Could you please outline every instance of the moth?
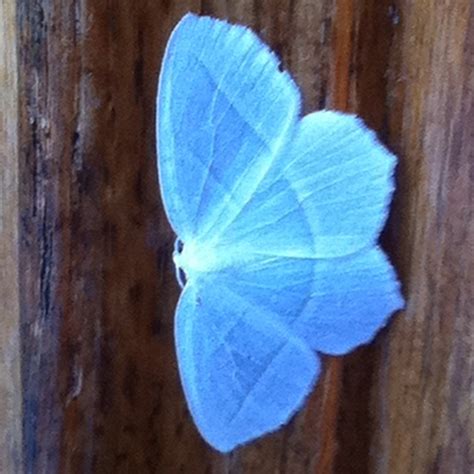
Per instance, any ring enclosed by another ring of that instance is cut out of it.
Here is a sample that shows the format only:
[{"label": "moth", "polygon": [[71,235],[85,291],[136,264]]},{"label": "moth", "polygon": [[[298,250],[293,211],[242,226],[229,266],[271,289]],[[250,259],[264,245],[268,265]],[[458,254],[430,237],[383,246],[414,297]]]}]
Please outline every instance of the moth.
[{"label": "moth", "polygon": [[369,341],[403,303],[396,274],[377,241],[385,222],[394,187],[393,173],[396,159],[357,116],[324,110],[301,117],[301,94],[289,74],[280,70],[278,59],[250,29],[211,18],[186,14],[171,33],[162,64],[157,101],[157,131],[159,180],[165,211],[177,238],[173,256],[182,290],[175,314],[175,337],[179,371],[189,409],[200,433],[212,447],[224,453],[281,427],[299,409],[317,381],[321,368],[319,354],[342,355]]}]

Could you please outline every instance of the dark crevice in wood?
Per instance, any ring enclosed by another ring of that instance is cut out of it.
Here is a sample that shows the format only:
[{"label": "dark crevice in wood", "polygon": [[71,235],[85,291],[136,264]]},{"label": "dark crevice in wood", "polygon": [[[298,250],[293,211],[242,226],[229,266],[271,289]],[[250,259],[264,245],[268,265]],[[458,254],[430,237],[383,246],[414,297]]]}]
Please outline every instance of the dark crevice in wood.
[{"label": "dark crevice in wood", "polygon": [[253,1],[255,2],[252,2],[253,10],[254,23],[256,31],[261,33],[262,26],[261,19],[261,2],[257,1]]},{"label": "dark crevice in wood", "polygon": [[[19,70],[20,116],[19,132],[22,144],[19,163],[21,182],[20,203],[23,221],[28,220],[28,225],[20,228],[20,285],[22,289],[20,305],[21,315],[23,406],[24,466],[26,472],[33,472],[42,460],[48,459],[51,467],[56,466],[57,457],[51,447],[51,440],[57,440],[61,416],[56,394],[57,358],[59,314],[54,295],[56,288],[55,266],[57,261],[55,229],[57,216],[50,185],[52,166],[49,160],[47,143],[50,138],[47,104],[45,95],[35,93],[37,86],[47,87],[49,77],[48,52],[48,40],[49,36],[48,19],[49,11],[44,9],[42,2],[21,2],[18,9],[19,39]],[[39,436],[45,426],[49,425],[49,440],[42,440]]]},{"label": "dark crevice in wood", "polygon": [[[379,132],[386,133],[387,101],[387,82],[386,73],[390,55],[391,39],[393,35],[393,25],[388,16],[389,1],[368,0],[357,5],[351,37],[351,55],[349,75],[351,90],[355,92],[355,96],[350,97],[350,108],[367,121],[368,125]],[[338,429],[339,447],[335,462],[335,472],[358,473],[370,471],[370,449],[373,433],[373,426],[376,421],[373,415],[372,399],[373,395],[374,375],[378,363],[379,355],[377,348],[372,345],[358,349],[355,353],[345,356],[342,381],[341,408]]]},{"label": "dark crevice in wood", "polygon": [[322,72],[320,75],[318,95],[319,98],[317,106],[317,110],[321,110],[326,109],[329,96],[329,83],[330,79],[329,74],[330,68],[329,64],[332,59],[329,54],[331,42],[333,23],[331,16],[334,6],[333,1],[324,4],[323,11],[322,30],[323,28],[322,38],[320,41],[321,46],[317,45],[322,49],[321,61],[322,63],[320,67]]},{"label": "dark crevice in wood", "polygon": [[212,16],[213,12],[213,4],[212,0],[200,0],[200,13],[201,15]]}]

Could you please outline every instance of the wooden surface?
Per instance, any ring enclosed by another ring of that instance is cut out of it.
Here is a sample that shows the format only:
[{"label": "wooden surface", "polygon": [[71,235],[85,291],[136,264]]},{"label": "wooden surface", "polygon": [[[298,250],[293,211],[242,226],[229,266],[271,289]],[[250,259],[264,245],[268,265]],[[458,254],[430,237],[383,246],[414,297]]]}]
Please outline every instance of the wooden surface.
[{"label": "wooden surface", "polygon": [[[474,7],[471,0],[201,0],[112,0],[3,0],[0,9],[2,48],[0,55],[1,242],[0,423],[0,472],[17,473],[20,458],[27,473],[401,473],[474,473]],[[305,407],[287,427],[226,457],[216,454],[202,442],[188,415],[178,377],[173,342],[173,312],[179,293],[171,260],[173,236],[163,212],[158,193],[155,158],[154,105],[160,61],[170,29],[187,10],[206,13],[251,26],[276,50],[303,90],[305,112],[326,107],[358,112],[401,159],[397,172],[398,190],[383,241],[401,276],[408,305],[371,345],[343,358],[324,358],[325,373]]]},{"label": "wooden surface", "polygon": [[18,188],[18,138],[17,133],[18,111],[18,94],[15,13],[15,1],[3,0],[0,4],[0,97],[0,473],[12,473],[21,472],[22,421],[21,380],[20,365],[21,361],[20,340],[18,242],[19,201]]}]

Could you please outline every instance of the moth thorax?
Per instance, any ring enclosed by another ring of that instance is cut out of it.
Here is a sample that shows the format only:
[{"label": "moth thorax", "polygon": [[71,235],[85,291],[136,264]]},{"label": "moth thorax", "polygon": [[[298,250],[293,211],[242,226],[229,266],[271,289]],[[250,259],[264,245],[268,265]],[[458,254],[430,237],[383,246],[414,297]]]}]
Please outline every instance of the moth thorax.
[{"label": "moth thorax", "polygon": [[207,272],[215,270],[217,262],[215,257],[215,253],[212,248],[205,245],[199,245],[191,241],[189,241],[182,244],[181,250],[176,249],[173,255],[174,262],[177,268],[182,270],[185,274],[187,279],[191,278],[193,274]]}]

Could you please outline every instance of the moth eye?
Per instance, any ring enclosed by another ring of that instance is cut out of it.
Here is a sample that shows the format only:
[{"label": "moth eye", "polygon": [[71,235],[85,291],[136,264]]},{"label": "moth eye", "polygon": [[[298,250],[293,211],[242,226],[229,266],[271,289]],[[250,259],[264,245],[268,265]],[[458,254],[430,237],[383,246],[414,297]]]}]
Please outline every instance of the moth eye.
[{"label": "moth eye", "polygon": [[186,280],[186,275],[182,268],[178,268],[177,271],[178,277],[178,281],[181,287],[184,287],[186,283],[187,279]]},{"label": "moth eye", "polygon": [[187,280],[185,271],[181,267],[181,257],[184,247],[183,243],[178,237],[175,241],[174,246],[173,258],[175,265],[176,273],[176,277],[179,284],[183,289]]}]

